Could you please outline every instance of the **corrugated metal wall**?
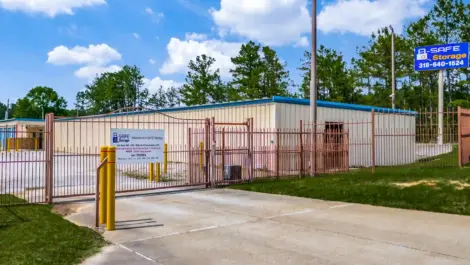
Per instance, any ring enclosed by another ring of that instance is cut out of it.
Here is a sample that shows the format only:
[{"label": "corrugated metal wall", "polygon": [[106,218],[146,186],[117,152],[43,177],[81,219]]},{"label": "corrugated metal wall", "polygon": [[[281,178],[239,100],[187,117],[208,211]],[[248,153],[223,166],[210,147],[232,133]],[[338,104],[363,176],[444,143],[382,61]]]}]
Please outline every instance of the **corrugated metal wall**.
[{"label": "corrugated metal wall", "polygon": [[[187,133],[189,126],[194,130],[200,130],[204,127],[202,121],[187,122],[178,120],[173,118],[188,119],[202,119],[215,117],[216,122],[244,122],[249,118],[254,118],[254,129],[272,129],[276,128],[285,129],[291,128],[298,129],[300,119],[307,123],[309,119],[309,106],[296,104],[274,103],[260,104],[178,111],[159,113],[126,114],[98,117],[87,117],[79,119],[60,119],[55,121],[55,145],[57,151],[68,152],[88,152],[97,153],[101,145],[110,145],[110,128],[165,129],[165,141],[175,148],[185,149],[187,142]],[[386,113],[375,113],[375,151],[376,165],[385,166],[411,163],[416,160],[415,131],[415,116],[409,115]],[[318,124],[324,124],[328,122],[344,122],[343,128],[349,132],[349,163],[351,167],[370,167],[372,163],[372,112],[355,110],[319,107],[318,112]],[[269,142],[259,144],[272,145],[276,139],[265,139]],[[318,131],[324,130],[324,125],[318,125]]]},{"label": "corrugated metal wall", "polygon": [[[66,152],[83,152],[83,149],[93,152],[97,152],[101,146],[110,144],[110,128],[160,129],[165,129],[165,141],[170,145],[178,146],[182,148],[187,144],[187,131],[189,127],[195,130],[202,130],[203,126],[203,119],[215,117],[216,122],[246,122],[248,118],[254,118],[254,124],[255,128],[274,128],[275,121],[274,112],[274,103],[246,105],[229,107],[188,110],[159,113],[125,114],[67,119],[57,119],[55,122],[55,146],[57,151]],[[179,119],[200,119],[195,121],[179,120]]]},{"label": "corrugated metal wall", "polygon": [[[416,117],[412,115],[388,113],[375,113],[375,151],[376,165],[381,166],[387,166],[405,164],[415,162],[417,158],[416,153],[416,141],[415,139]],[[351,167],[370,167],[372,164],[372,112],[344,109],[318,107],[317,123],[320,124],[317,129],[319,133],[324,130],[324,124],[328,122],[339,122],[344,123],[344,130],[348,130],[349,134],[349,162]],[[309,106],[303,105],[276,103],[276,123],[278,128],[299,128],[299,120],[303,120],[307,124],[309,120]]]}]

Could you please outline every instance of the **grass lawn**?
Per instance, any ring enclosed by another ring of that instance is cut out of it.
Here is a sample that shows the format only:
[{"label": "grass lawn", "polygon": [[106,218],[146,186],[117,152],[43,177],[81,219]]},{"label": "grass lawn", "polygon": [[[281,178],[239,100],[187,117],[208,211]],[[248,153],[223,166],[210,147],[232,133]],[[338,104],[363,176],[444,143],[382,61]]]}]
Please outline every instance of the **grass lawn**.
[{"label": "grass lawn", "polygon": [[453,153],[440,156],[403,167],[385,168],[376,168],[376,173],[372,174],[370,169],[351,170],[348,174],[322,176],[311,178],[257,182],[232,186],[229,188],[267,193],[287,195],[336,201],[351,202],[401,208],[458,214],[465,215],[470,215],[470,168],[447,167],[439,168],[434,167],[440,165],[457,165],[457,154],[455,150]]},{"label": "grass lawn", "polygon": [[[48,205],[19,205],[21,206],[0,207],[0,264],[17,265],[47,265],[65,265],[78,264],[86,258],[98,252],[100,248],[106,244],[103,238],[91,229],[79,227],[62,218],[61,216],[52,212],[52,207]],[[19,200],[10,195],[9,200]]]}]

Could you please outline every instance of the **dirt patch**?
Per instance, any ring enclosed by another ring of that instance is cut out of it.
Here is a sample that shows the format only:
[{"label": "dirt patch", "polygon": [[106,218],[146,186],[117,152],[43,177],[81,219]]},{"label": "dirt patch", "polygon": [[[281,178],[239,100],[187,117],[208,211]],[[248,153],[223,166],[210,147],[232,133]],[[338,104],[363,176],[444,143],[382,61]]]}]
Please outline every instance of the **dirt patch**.
[{"label": "dirt patch", "polygon": [[449,181],[450,184],[456,186],[454,187],[458,190],[462,190],[467,188],[470,189],[470,185],[469,183],[465,183],[458,181],[451,181],[453,180]]},{"label": "dirt patch", "polygon": [[448,183],[449,185],[453,185],[457,190],[470,189],[470,183],[460,182],[462,181],[450,180],[446,181],[430,180],[422,180],[418,181],[410,182],[397,183],[393,183],[393,185],[404,188],[413,187],[419,185],[425,185],[429,187],[436,187],[437,184],[442,183]]},{"label": "dirt patch", "polygon": [[411,182],[397,183],[393,183],[393,185],[394,185],[405,188],[412,187],[420,185],[425,185],[429,187],[434,187],[437,185],[438,181],[434,180],[421,180],[419,181]]},{"label": "dirt patch", "polygon": [[56,213],[61,215],[62,216],[67,216],[74,213],[78,212],[79,209],[84,206],[83,204],[79,204],[75,203],[77,204],[58,204],[53,206],[53,211]]}]

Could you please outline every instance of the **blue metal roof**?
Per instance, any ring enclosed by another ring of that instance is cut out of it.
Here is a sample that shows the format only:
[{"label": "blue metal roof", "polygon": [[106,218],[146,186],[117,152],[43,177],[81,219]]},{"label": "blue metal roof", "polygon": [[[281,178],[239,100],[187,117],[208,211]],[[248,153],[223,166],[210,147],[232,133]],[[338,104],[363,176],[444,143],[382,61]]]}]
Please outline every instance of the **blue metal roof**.
[{"label": "blue metal roof", "polygon": [[[191,106],[177,107],[155,110],[135,111],[131,112],[107,114],[92,116],[86,116],[74,118],[64,118],[56,119],[64,121],[67,120],[92,118],[121,116],[142,114],[158,112],[163,113],[167,113],[179,111],[199,110],[206,109],[251,105],[273,103],[279,103],[303,105],[310,105],[310,99],[301,99],[277,96],[271,98],[230,102]],[[388,113],[395,113],[412,115],[416,115],[417,112],[405,110],[394,109],[371,106],[360,105],[354,104],[324,101],[318,100],[316,105],[319,107],[343,109],[371,112],[373,109],[375,112]]]},{"label": "blue metal roof", "polygon": [[22,121],[29,122],[27,121],[34,122],[44,122],[44,120],[43,119],[27,118],[11,118],[13,119],[1,120],[0,119],[0,123],[3,122],[21,121]]}]

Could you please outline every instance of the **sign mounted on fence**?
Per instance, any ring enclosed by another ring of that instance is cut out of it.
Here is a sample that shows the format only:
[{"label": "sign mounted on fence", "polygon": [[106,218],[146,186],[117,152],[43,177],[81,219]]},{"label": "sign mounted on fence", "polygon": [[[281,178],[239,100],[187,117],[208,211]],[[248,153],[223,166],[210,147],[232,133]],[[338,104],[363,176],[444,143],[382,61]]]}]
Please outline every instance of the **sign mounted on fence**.
[{"label": "sign mounted on fence", "polygon": [[459,68],[469,68],[469,43],[457,43],[455,44],[449,44],[429,46],[419,47],[415,48],[414,54],[415,70],[418,71],[424,71],[437,70]]},{"label": "sign mounted on fence", "polygon": [[116,147],[116,164],[131,164],[148,163],[163,162],[164,152],[163,153],[164,143],[164,130],[138,129],[111,129],[111,145]]}]

